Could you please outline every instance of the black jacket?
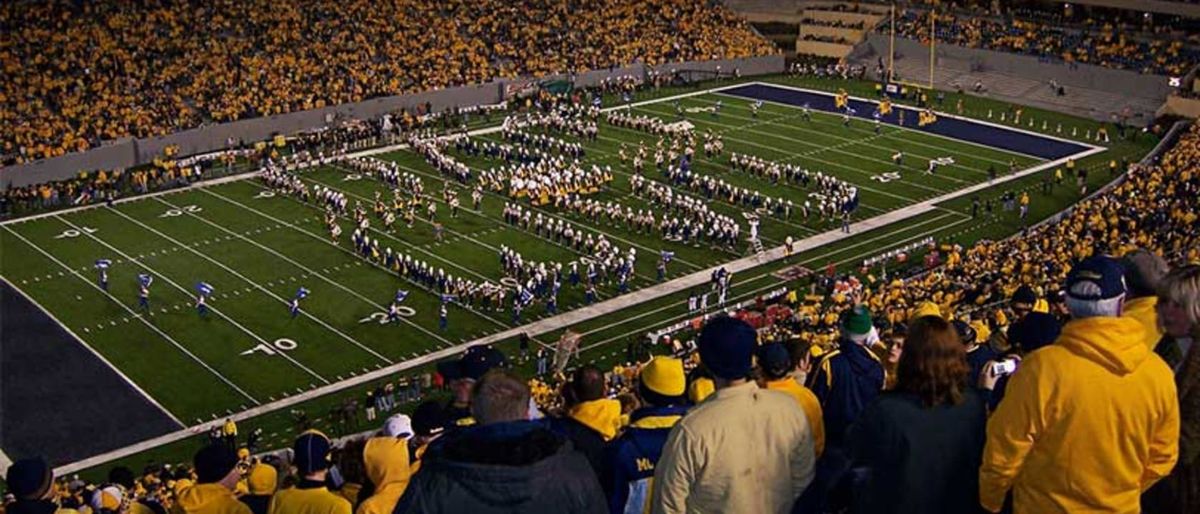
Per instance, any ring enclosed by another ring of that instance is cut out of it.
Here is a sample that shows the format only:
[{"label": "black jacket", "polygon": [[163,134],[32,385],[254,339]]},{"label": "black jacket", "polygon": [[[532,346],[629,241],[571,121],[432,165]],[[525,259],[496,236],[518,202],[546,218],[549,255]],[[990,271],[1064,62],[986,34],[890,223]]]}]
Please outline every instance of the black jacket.
[{"label": "black jacket", "polygon": [[867,513],[982,513],[978,497],[978,475],[986,434],[986,407],[980,395],[968,387],[959,405],[925,408],[915,394],[900,392],[885,392],[865,409],[848,431],[846,441],[860,483],[855,486],[855,511]]},{"label": "black jacket", "polygon": [[548,418],[548,427],[569,440],[576,451],[583,455],[588,462],[594,473],[598,477],[605,475],[604,464],[604,452],[606,443],[602,435],[593,429],[571,417],[564,417],[560,418]]},{"label": "black jacket", "polygon": [[443,437],[427,450],[420,469],[414,476],[394,510],[394,514],[417,513],[462,513],[477,514],[500,513],[606,513],[606,502],[597,480],[585,459],[573,449],[569,441],[546,428],[541,422],[519,421],[473,427]]}]

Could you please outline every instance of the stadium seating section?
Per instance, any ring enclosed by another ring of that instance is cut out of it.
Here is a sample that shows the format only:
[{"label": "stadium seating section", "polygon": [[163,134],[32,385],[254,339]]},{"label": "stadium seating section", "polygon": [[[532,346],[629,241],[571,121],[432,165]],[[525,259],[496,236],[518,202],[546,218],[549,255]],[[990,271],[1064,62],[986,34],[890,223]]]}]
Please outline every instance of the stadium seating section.
[{"label": "stadium seating section", "polygon": [[109,139],[160,135],[205,124],[277,114],[427,89],[482,82],[499,77],[532,76],[602,68],[638,62],[654,65],[673,61],[741,57],[774,53],[773,47],[718,4],[696,0],[572,2],[538,0],[516,3],[497,0],[388,0],[384,1],[288,0],[273,2],[223,0],[206,2],[4,2],[0,7],[0,24],[5,34],[0,50],[5,75],[0,90],[0,164],[19,163],[84,150]]}]

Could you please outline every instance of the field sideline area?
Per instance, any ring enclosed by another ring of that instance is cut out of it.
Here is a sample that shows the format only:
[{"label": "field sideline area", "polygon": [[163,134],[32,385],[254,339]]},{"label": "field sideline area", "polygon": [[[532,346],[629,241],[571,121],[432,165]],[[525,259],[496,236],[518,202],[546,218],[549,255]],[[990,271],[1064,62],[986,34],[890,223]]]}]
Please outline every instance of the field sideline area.
[{"label": "field sideline area", "polygon": [[[745,240],[748,206],[719,196],[703,201],[713,212],[738,221],[744,239],[733,249],[690,244],[616,222],[486,191],[478,211],[471,207],[472,185],[449,181],[417,153],[404,149],[365,151],[355,159],[391,161],[423,183],[426,201],[436,203],[442,238],[422,211],[409,229],[400,221],[389,231],[372,215],[369,235],[381,245],[473,282],[511,285],[499,261],[504,246],[535,262],[585,263],[589,254],[554,238],[505,222],[504,204],[515,201],[550,220],[559,221],[639,256],[624,295],[612,280],[597,287],[597,302],[587,306],[583,287],[563,283],[555,316],[539,298],[516,316],[511,309],[448,303],[445,328],[439,325],[439,295],[358,254],[348,240],[355,226],[349,217],[338,218],[341,240],[332,243],[319,206],[272,189],[257,177],[243,176],[103,206],[8,221],[0,225],[1,278],[59,323],[127,383],[133,408],[161,417],[153,434],[95,434],[95,440],[55,457],[64,472],[84,470],[119,458],[166,461],[190,455],[189,437],[228,415],[265,428],[268,449],[290,442],[289,410],[303,408],[316,417],[382,378],[427,372],[434,361],[456,355],[472,343],[497,343],[514,352],[521,332],[549,348],[568,328],[583,335],[583,360],[617,360],[627,343],[665,326],[692,318],[685,307],[688,293],[706,287],[709,272],[724,264],[735,272],[728,305],[800,284],[774,275],[785,266],[857,268],[863,260],[928,238],[945,245],[1006,236],[1079,200],[1073,177],[1047,195],[1038,192],[1043,177],[1072,158],[1091,171],[1087,180],[1095,187],[1112,179],[1105,170],[1109,160],[1138,159],[1152,142],[1116,142],[1106,147],[977,119],[1001,105],[981,100],[962,116],[939,113],[939,122],[917,129],[917,110],[908,109],[906,127],[895,126],[894,116],[875,128],[866,82],[847,87],[858,114],[844,127],[843,116],[824,104],[839,81],[782,78],[700,89],[609,108],[674,123],[680,114],[701,134],[720,134],[725,152],[708,158],[698,147],[691,172],[797,205],[789,217],[759,212],[762,253]],[[618,153],[632,154],[642,141],[652,154],[658,135],[606,123],[602,114],[594,142],[541,128],[533,132],[583,144],[582,166],[611,167],[612,182],[587,198],[661,216],[662,207],[633,191],[634,170]],[[860,196],[849,233],[841,233],[841,219],[801,214],[798,207],[817,198],[812,187],[770,180],[731,167],[731,152],[799,166],[852,184]],[[340,161],[298,172],[305,185],[339,191],[369,211],[376,195],[391,198],[391,186]],[[1027,222],[1000,208],[972,217],[972,198],[994,201],[1009,190],[1033,197]],[[644,178],[683,196],[704,197],[657,171],[651,158],[643,171]],[[444,151],[479,173],[505,161],[459,152],[452,143]],[[196,313],[196,285],[202,281],[214,287],[207,317]],[[150,309],[139,308],[139,273],[154,276]],[[409,291],[399,321],[387,323],[387,310],[398,289]],[[471,131],[472,141],[505,143],[498,129]],[[50,448],[30,426],[29,444],[3,451],[27,454],[27,448]],[[109,258],[107,291],[98,286],[96,261]],[[454,218],[442,190],[449,188],[464,201]],[[288,307],[300,287],[310,292],[294,317]],[[674,253],[661,282],[656,267],[662,251]],[[785,260],[781,246],[788,237],[796,241],[797,254]],[[928,175],[927,162],[941,157],[953,160]],[[1050,126],[1071,118],[1047,115]],[[29,409],[57,409],[30,401]],[[900,166],[891,159],[899,151],[905,155]]]}]

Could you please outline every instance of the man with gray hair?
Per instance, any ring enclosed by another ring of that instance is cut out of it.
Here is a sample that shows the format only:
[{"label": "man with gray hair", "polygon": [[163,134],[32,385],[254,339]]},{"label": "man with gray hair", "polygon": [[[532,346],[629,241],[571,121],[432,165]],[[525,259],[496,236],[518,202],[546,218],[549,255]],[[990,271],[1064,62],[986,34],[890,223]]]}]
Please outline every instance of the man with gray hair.
[{"label": "man with gray hair", "polygon": [[1144,341],[1148,348],[1154,349],[1164,334],[1159,328],[1158,317],[1156,310],[1158,285],[1169,270],[1169,266],[1163,258],[1145,249],[1139,249],[1125,255],[1121,260],[1127,289],[1127,294],[1122,315],[1139,321],[1146,331]]},{"label": "man with gray hair", "polygon": [[1095,255],[1074,266],[1066,281],[1066,305],[1072,317],[1055,342],[1028,355],[1008,383],[1006,395],[990,418],[980,477],[980,503],[989,512],[1000,512],[1008,492],[1012,490],[1013,512],[1139,512],[1139,494],[1170,472],[1178,458],[1180,415],[1172,370],[1143,343],[1144,329],[1136,319],[1121,316],[1127,293],[1122,266],[1114,259]]},{"label": "man with gray hair", "polygon": [[543,423],[531,420],[531,392],[525,381],[505,369],[491,369],[473,385],[470,410],[477,425],[452,432],[433,442],[422,459],[421,469],[415,474],[392,513],[450,513],[467,512],[472,514],[542,512],[583,513],[606,513],[607,502],[596,477],[585,458],[574,450],[570,442],[546,428]]}]

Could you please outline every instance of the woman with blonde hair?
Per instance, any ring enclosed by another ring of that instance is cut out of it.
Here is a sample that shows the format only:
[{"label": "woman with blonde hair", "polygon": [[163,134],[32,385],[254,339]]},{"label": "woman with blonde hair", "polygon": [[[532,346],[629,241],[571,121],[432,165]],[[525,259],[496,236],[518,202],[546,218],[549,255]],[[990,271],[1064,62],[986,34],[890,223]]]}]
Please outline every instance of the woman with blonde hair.
[{"label": "woman with blonde hair", "polygon": [[1200,265],[1193,264],[1176,269],[1167,274],[1158,285],[1157,315],[1165,336],[1154,349],[1174,370],[1181,417],[1178,462],[1169,476],[1157,484],[1144,496],[1143,509],[1148,512],[1163,513],[1200,513],[1200,351],[1195,343],[1200,337]]}]

